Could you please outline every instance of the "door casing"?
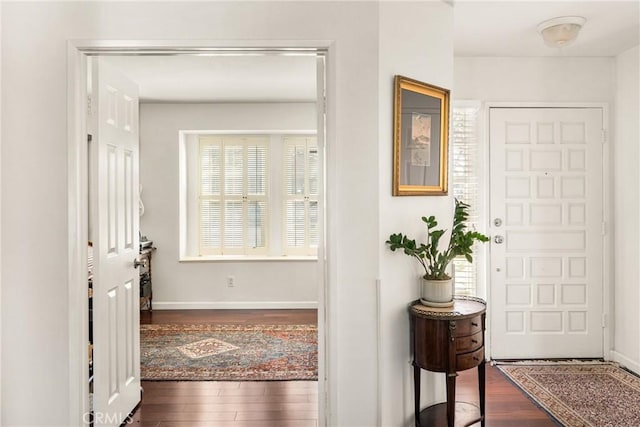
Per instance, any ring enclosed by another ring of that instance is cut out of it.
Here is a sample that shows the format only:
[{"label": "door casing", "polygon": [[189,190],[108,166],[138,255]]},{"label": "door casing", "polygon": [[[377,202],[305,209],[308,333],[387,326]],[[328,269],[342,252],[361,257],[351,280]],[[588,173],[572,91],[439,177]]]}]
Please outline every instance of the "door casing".
[{"label": "door casing", "polygon": [[70,40],[67,46],[67,82],[68,176],[68,289],[69,307],[73,308],[69,313],[69,421],[75,425],[85,425],[89,410],[88,363],[87,340],[88,335],[87,264],[86,243],[88,239],[88,157],[86,109],[87,105],[87,57],[95,55],[169,55],[214,53],[218,52],[280,54],[300,53],[324,57],[324,96],[321,101],[325,111],[319,113],[319,117],[324,114],[324,141],[318,141],[325,154],[319,169],[326,171],[323,180],[325,184],[319,197],[324,204],[319,220],[322,238],[318,248],[319,285],[318,290],[318,351],[319,425],[327,426],[331,407],[335,405],[335,371],[329,367],[336,362],[330,360],[328,349],[337,337],[337,326],[330,321],[329,311],[332,305],[329,300],[330,290],[334,285],[327,270],[327,257],[331,251],[330,238],[333,234],[327,220],[331,202],[326,190],[335,179],[336,173],[333,165],[324,163],[333,150],[335,116],[329,106],[335,97],[335,87],[331,63],[334,53],[333,41],[293,41],[276,43],[261,41],[202,42],[180,41],[150,41]]},{"label": "door casing", "polygon": [[[611,213],[612,199],[611,158],[611,140],[609,136],[609,103],[573,102],[487,102],[483,104],[481,119],[484,130],[483,134],[484,140],[485,158],[490,159],[489,153],[490,145],[489,112],[491,108],[600,108],[603,112],[603,126],[605,134],[605,141],[603,148],[603,220],[606,225],[606,231],[603,237],[603,333],[603,354],[605,360],[610,360],[613,347],[613,336],[610,319],[613,312],[613,292],[612,263],[613,245],[613,226]],[[490,254],[485,259],[486,267],[486,294],[489,310],[491,306],[490,265]],[[487,226],[491,237],[495,234],[499,234],[499,230],[494,227],[490,220],[490,204],[486,202],[483,217],[488,221]],[[487,359],[491,359],[491,321],[488,315],[485,353]],[[490,173],[486,173],[484,185],[485,194],[490,194]]]}]

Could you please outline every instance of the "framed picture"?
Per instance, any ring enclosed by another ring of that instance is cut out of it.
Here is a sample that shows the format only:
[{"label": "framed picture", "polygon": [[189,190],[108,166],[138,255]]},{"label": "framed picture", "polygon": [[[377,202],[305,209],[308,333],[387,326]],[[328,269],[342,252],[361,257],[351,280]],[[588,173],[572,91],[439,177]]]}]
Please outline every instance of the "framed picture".
[{"label": "framed picture", "polygon": [[448,140],[449,118],[449,90],[397,75],[394,80],[394,105],[393,136],[394,157],[393,164],[393,196],[420,195],[446,195],[448,190]]}]

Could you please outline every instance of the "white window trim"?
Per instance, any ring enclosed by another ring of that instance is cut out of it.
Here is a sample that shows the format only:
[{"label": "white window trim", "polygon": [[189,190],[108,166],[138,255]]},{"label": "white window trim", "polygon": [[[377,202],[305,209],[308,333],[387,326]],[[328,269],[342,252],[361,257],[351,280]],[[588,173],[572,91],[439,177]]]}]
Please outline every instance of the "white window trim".
[{"label": "white window trim", "polygon": [[206,256],[184,256],[179,259],[179,262],[183,263],[214,262],[281,262],[285,261],[290,262],[290,261],[297,262],[316,262],[319,258],[316,256],[306,256],[302,255],[296,256],[297,255],[290,256],[282,255],[284,256],[262,255],[210,255]]}]

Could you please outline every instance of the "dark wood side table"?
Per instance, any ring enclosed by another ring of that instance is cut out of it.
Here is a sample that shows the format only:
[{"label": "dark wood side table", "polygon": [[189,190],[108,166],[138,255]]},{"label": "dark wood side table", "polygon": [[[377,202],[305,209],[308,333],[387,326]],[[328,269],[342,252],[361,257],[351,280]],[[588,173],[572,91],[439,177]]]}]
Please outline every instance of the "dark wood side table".
[{"label": "dark wood side table", "polygon": [[153,288],[152,287],[152,268],[151,264],[152,260],[152,252],[157,249],[154,247],[148,247],[140,250],[138,259],[140,264],[140,311],[146,307],[149,311],[152,311]]},{"label": "dark wood side table", "polygon": [[[410,314],[411,351],[413,356],[415,404],[415,427],[448,426],[469,426],[480,421],[482,427],[485,427],[485,383],[484,340],[486,304],[482,299],[473,297],[455,297],[453,306],[444,308],[427,307],[416,301],[410,304],[409,310]],[[420,410],[420,369],[436,372],[444,372],[446,376],[447,399],[446,403],[442,403]],[[479,397],[479,406],[464,402],[455,402],[455,384],[458,371],[474,368],[478,367]]]}]

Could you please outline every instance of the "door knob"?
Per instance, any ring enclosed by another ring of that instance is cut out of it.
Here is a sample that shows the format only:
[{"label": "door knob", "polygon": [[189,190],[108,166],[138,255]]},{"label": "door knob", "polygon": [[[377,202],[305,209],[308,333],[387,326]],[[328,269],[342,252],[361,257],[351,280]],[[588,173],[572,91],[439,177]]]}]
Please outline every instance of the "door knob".
[{"label": "door knob", "polygon": [[147,260],[146,258],[141,261],[138,260],[138,258],[135,258],[133,264],[134,268],[139,268],[137,267],[141,266],[145,268],[147,267]]},{"label": "door knob", "polygon": [[504,241],[504,237],[500,235],[498,235],[494,237],[494,242],[497,244],[502,244]]}]

